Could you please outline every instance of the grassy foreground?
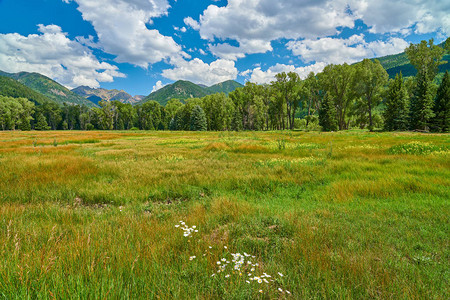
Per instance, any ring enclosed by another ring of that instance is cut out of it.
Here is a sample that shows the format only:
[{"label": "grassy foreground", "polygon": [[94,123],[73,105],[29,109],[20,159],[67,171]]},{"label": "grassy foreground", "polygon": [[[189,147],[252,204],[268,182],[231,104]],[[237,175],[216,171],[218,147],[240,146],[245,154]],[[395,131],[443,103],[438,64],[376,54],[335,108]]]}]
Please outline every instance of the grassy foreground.
[{"label": "grassy foreground", "polygon": [[302,299],[449,299],[450,273],[450,136],[414,133],[371,133],[360,131],[333,133],[272,132],[216,133],[158,132],[0,132],[0,299],[33,299],[37,298],[78,299],[156,298],[165,299],[281,299],[285,298]]}]

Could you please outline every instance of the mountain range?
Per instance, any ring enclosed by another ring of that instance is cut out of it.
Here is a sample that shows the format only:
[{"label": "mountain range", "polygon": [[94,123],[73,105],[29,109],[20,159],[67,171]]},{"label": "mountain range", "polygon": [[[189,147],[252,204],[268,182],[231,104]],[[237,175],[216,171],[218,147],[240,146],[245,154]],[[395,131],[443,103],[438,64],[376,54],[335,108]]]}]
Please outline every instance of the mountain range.
[{"label": "mountain range", "polygon": [[[198,98],[217,93],[223,93],[227,94],[244,85],[232,80],[230,80],[210,86],[203,85],[181,80],[163,87],[147,96],[132,96],[124,91],[115,89],[111,90],[100,88],[95,89],[85,86],[81,86],[74,89],[70,90],[53,80],[41,74],[24,72],[16,73],[7,73],[0,70],[0,95],[15,97],[22,97],[27,98],[37,104],[41,104],[47,101],[52,101],[62,105],[63,103],[85,105],[89,107],[97,106],[101,100],[110,101],[117,100],[123,103],[129,103],[133,105],[141,104],[151,100],[158,101],[161,105],[165,105],[170,99],[175,98],[183,101],[190,98]],[[377,58],[392,79],[398,72],[402,72],[404,77],[415,76],[416,72],[415,68],[410,64],[405,52],[397,54]],[[436,79],[439,82],[442,78],[446,70],[450,71],[450,54],[446,54],[442,59],[447,62],[439,67],[439,73]]]},{"label": "mountain range", "polygon": [[61,105],[65,103],[83,105],[83,104],[89,107],[95,106],[95,104],[87,99],[78,95],[55,81],[43,75],[36,73],[21,72],[19,73],[7,73],[0,70],[0,76],[8,77],[41,94],[47,98]]},{"label": "mountain range", "polygon": [[170,99],[175,98],[181,100],[185,100],[191,98],[200,98],[212,94],[218,93],[222,93],[228,94],[238,88],[243,86],[243,85],[233,80],[229,80],[209,87],[192,83],[192,82],[180,80],[172,84],[167,85],[160,89],[152,93],[143,99],[140,103],[144,103],[148,101],[153,100],[158,102],[162,105],[165,105]]},{"label": "mountain range", "polygon": [[143,99],[145,96],[138,95],[133,97],[129,94],[122,90],[113,89],[109,90],[101,88],[91,88],[87,86],[80,86],[72,90],[72,92],[76,93],[76,94],[85,98],[96,104],[103,100],[108,101],[112,101],[116,100],[125,103],[135,104]]}]

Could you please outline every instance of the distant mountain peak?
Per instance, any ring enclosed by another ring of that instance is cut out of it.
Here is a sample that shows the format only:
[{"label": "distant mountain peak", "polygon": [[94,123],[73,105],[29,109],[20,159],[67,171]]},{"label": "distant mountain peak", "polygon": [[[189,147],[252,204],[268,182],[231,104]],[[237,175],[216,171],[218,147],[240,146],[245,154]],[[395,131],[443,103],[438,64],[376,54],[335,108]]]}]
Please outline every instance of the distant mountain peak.
[{"label": "distant mountain peak", "polygon": [[123,103],[128,103],[133,104],[143,99],[140,97],[136,98],[127,93],[123,90],[112,89],[110,90],[102,88],[92,88],[81,86],[71,90],[75,93],[90,100],[91,101],[97,104],[102,100],[107,101],[119,101]]},{"label": "distant mountain peak", "polygon": [[153,92],[142,100],[139,104],[152,100],[159,102],[161,105],[165,105],[169,100],[174,98],[184,100],[191,98],[199,98],[204,97],[208,95],[222,92],[227,94],[233,91],[237,88],[242,87],[243,85],[233,80],[228,80],[224,82],[213,85],[209,87],[204,85],[192,83],[192,82],[184,80],[179,80],[171,84],[165,86],[157,91]]}]

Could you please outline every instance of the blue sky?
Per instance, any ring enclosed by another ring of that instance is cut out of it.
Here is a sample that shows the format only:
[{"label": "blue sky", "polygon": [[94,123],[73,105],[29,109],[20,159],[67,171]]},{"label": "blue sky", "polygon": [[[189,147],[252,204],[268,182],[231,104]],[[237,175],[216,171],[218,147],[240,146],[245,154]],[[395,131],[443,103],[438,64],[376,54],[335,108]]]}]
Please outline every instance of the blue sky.
[{"label": "blue sky", "polygon": [[133,95],[145,95],[179,79],[210,85],[230,79],[243,83],[248,80],[259,83],[270,82],[276,73],[284,71],[296,71],[303,77],[310,72],[320,72],[326,64],[353,63],[367,57],[377,57],[402,52],[409,43],[416,43],[423,39],[435,38],[436,43],[443,41],[450,34],[450,6],[446,1],[428,0],[409,1],[369,0],[279,0],[94,0],[0,0],[0,70],[11,72],[27,71],[40,73],[50,77],[70,88],[85,85],[96,87],[123,89]]}]

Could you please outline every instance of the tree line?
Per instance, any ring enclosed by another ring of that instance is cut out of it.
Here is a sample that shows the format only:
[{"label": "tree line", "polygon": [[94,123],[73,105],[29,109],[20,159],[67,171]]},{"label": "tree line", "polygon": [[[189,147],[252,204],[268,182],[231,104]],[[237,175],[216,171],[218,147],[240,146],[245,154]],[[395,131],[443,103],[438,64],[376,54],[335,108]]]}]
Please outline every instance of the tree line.
[{"label": "tree line", "polygon": [[[13,98],[0,96],[0,129],[5,130],[95,130],[129,130],[133,129],[150,130],[208,130],[212,131],[235,130],[279,130],[301,128],[329,131],[343,130],[351,128],[383,129],[388,131],[401,130],[417,130],[443,132],[448,132],[450,127],[450,79],[447,71],[439,86],[434,81],[446,50],[436,45],[432,40],[410,45],[405,51],[411,63],[417,69],[417,76],[404,79],[401,73],[391,80],[379,61],[366,59],[356,64],[327,65],[319,74],[310,73],[303,81],[295,72],[277,74],[274,81],[269,84],[259,85],[247,82],[243,88],[239,88],[227,95],[220,93],[200,98],[192,98],[182,102],[177,99],[171,99],[164,107],[154,100],[135,106],[115,101],[100,101],[99,107],[93,108],[77,105],[58,105],[49,101],[38,106],[24,98]],[[450,45],[448,38],[446,45],[447,52]]]}]

